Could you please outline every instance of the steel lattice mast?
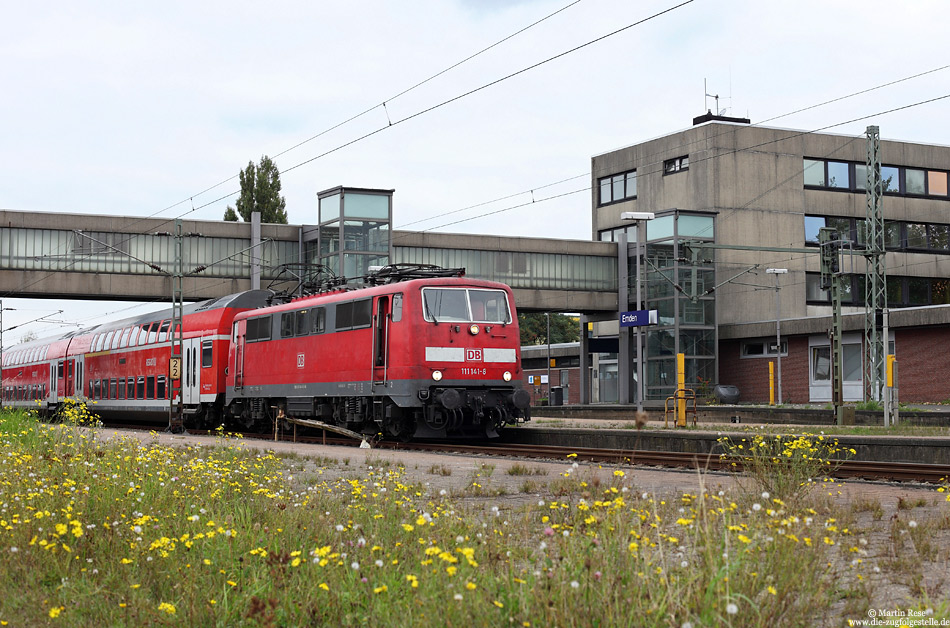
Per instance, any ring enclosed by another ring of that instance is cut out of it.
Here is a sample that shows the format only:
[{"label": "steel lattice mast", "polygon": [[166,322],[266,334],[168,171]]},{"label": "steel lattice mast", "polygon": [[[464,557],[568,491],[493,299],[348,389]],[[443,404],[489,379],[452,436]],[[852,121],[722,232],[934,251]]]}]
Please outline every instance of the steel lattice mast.
[{"label": "steel lattice mast", "polygon": [[883,337],[883,314],[887,306],[886,299],[885,233],[882,206],[883,185],[881,171],[879,127],[870,125],[867,129],[867,161],[866,201],[867,205],[865,255],[866,263],[865,290],[865,400],[883,400],[884,372],[886,357],[887,339]]},{"label": "steel lattice mast", "polygon": [[183,248],[182,221],[179,217],[175,222],[174,246],[175,258],[174,262],[175,266],[171,277],[173,310],[172,317],[171,352],[169,366],[169,421],[168,430],[174,433],[183,431],[182,413],[183,389],[181,380],[182,372],[183,310]]}]

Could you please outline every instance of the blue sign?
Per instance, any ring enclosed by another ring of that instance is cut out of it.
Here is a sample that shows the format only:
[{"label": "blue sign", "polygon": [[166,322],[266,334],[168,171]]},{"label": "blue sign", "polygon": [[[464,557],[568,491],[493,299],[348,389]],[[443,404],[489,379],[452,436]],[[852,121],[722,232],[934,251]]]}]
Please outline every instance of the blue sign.
[{"label": "blue sign", "polygon": [[645,326],[657,323],[657,310],[640,310],[638,311],[629,311],[620,313],[620,327],[626,327]]}]

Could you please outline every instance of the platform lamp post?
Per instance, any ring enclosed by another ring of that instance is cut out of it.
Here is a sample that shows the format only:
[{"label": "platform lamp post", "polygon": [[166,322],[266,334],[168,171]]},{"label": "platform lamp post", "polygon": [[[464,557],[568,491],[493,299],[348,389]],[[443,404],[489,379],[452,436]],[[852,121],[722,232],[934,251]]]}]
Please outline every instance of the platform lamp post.
[{"label": "platform lamp post", "polygon": [[[622,212],[620,216],[621,220],[634,222],[637,228],[636,254],[636,306],[639,311],[642,303],[641,292],[641,242],[645,240],[641,233],[641,226],[645,221],[652,220],[656,215],[652,212]],[[637,382],[636,386],[637,402],[637,412],[643,412],[643,395],[644,391],[643,378],[642,332],[641,327],[637,326],[635,334],[636,349],[636,370]],[[629,304],[625,303],[620,306],[624,308]]]},{"label": "platform lamp post", "polygon": [[778,406],[782,404],[781,350],[780,313],[780,302],[779,275],[788,274],[788,269],[784,268],[767,268],[766,273],[775,275],[775,292],[776,314],[776,368],[777,390],[777,400]]}]

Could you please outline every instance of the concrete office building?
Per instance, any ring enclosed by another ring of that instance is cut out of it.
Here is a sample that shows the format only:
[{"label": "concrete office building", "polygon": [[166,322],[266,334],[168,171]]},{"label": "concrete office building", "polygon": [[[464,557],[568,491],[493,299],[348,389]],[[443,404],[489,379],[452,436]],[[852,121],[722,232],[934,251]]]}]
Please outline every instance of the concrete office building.
[{"label": "concrete office building", "polygon": [[[702,388],[705,382],[737,385],[744,401],[768,401],[769,362],[776,360],[776,285],[779,298],[783,402],[787,403],[824,402],[831,400],[830,353],[831,306],[829,293],[820,289],[819,227],[833,227],[852,244],[854,253],[841,258],[844,275],[843,369],[845,402],[863,399],[864,273],[864,223],[866,216],[866,138],[751,126],[747,120],[705,115],[686,130],[592,157],[592,238],[627,243],[620,254],[628,278],[624,310],[657,309],[659,323],[643,329],[644,399],[653,406],[675,392],[677,353],[685,353],[687,388]],[[950,275],[950,147],[881,139],[880,146],[884,192],[889,353],[896,355],[899,366],[901,401],[932,402],[950,399]],[[617,320],[594,322],[593,338],[620,337],[618,353],[592,353],[593,391],[617,390],[613,397],[591,395],[589,401],[636,401],[636,334],[621,331]],[[637,246],[643,247],[640,280],[644,303],[636,304]],[[620,218],[624,212],[653,212],[655,219],[630,222]],[[717,248],[685,247],[686,241],[716,243]],[[727,247],[757,247],[800,251],[748,250]],[[787,274],[766,274],[768,268],[787,269]]]}]

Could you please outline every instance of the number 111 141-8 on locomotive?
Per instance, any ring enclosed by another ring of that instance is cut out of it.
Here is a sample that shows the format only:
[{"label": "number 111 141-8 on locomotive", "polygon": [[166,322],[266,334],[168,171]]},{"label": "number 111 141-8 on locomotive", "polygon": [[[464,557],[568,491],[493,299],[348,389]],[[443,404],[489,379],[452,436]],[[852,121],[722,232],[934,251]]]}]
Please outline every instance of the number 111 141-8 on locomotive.
[{"label": "number 111 141-8 on locomotive", "polygon": [[418,438],[495,437],[503,426],[529,420],[530,396],[521,386],[520,335],[510,287],[503,284],[461,277],[421,278],[353,290],[330,291],[269,307],[241,312],[234,317],[227,370],[225,408],[232,419],[248,428],[270,422],[279,416],[316,420],[360,432],[404,439]]}]

